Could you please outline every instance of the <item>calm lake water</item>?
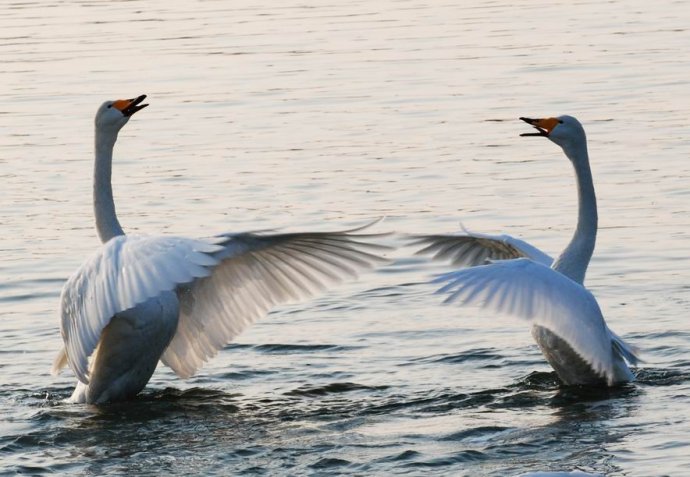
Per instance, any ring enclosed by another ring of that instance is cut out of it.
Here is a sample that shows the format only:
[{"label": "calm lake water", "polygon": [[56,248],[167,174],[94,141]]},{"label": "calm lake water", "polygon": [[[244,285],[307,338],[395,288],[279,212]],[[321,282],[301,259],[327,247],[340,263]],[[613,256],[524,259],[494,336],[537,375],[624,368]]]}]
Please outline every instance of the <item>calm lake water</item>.
[{"label": "calm lake water", "polygon": [[[541,471],[578,471],[611,476],[690,475],[690,109],[689,14],[684,1],[350,1],[346,2],[152,1],[33,1],[0,6],[0,151],[0,473],[7,474],[157,475],[161,474],[328,475],[513,475]],[[276,228],[292,230],[338,230],[387,216],[375,230],[409,233],[454,232],[463,224],[473,231],[519,235],[554,255],[567,243],[575,223],[576,192],[570,165],[556,146],[540,138],[519,138],[528,128],[516,118],[573,114],[586,126],[600,210],[600,233],[588,280],[612,328],[644,352],[637,381],[618,390],[586,393],[560,388],[523,323],[474,309],[443,306],[426,281],[449,266],[419,258],[407,247],[390,254],[393,263],[310,302],[278,308],[225,349],[192,379],[182,381],[161,365],[141,397],[132,402],[98,407],[64,404],[76,381],[69,371],[55,378],[48,373],[59,346],[57,302],[63,282],[99,243],[93,225],[91,199],[93,116],[101,101],[148,93],[151,106],[134,117],[120,134],[114,166],[114,186],[119,215],[126,231],[204,236],[220,232]]]}]

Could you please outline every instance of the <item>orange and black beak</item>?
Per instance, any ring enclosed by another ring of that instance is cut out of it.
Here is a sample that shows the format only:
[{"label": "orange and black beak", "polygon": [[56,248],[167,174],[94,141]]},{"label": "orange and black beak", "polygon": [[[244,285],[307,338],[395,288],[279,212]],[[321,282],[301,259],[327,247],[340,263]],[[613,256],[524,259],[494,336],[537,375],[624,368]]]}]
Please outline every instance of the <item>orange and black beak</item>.
[{"label": "orange and black beak", "polygon": [[132,115],[138,111],[148,106],[148,104],[140,104],[146,98],[145,94],[133,99],[122,100],[118,100],[113,103],[113,107],[114,107],[121,111],[124,115],[128,117]]},{"label": "orange and black beak", "polygon": [[548,137],[552,130],[560,123],[559,119],[555,118],[535,119],[523,117],[518,118],[524,121],[533,126],[539,132],[531,133],[523,133],[519,136],[539,136]]}]

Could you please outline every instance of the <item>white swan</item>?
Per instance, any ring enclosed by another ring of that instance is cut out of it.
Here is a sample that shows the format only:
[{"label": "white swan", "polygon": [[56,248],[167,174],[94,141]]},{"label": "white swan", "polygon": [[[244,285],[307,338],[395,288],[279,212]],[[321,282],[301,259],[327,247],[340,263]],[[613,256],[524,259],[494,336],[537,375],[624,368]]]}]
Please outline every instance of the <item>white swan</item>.
[{"label": "white swan", "polygon": [[106,101],[95,116],[94,209],[98,234],[104,245],[67,280],[61,295],[61,332],[64,344],[53,365],[54,374],[68,363],[79,380],[70,400],[74,402],[99,403],[130,398],[145,387],[160,360],[181,377],[189,377],[221,348],[275,305],[308,297],[347,277],[352,277],[384,260],[371,252],[388,248],[360,240],[373,235],[358,234],[359,229],[344,232],[275,234],[253,233],[224,234],[208,239],[194,239],[170,236],[126,236],[116,216],[111,184],[111,168],[114,145],[119,131],[134,113],[147,106],[143,95],[131,100]]},{"label": "white swan", "polygon": [[519,118],[537,128],[537,133],[525,133],[521,136],[543,136],[560,146],[574,167],[577,181],[579,207],[577,227],[570,243],[555,261],[545,253],[525,242],[506,235],[496,236],[477,234],[423,236],[416,241],[427,246],[417,253],[435,253],[434,258],[450,258],[454,264],[472,267],[442,275],[436,282],[448,282],[438,292],[450,294],[445,301],[484,306],[495,311],[508,313],[530,321],[533,335],[544,355],[562,381],[568,385],[613,385],[632,380],[634,376],[627,363],[637,364],[638,359],[634,350],[608,328],[595,298],[583,285],[586,271],[594,249],[597,230],[597,209],[584,129],[576,119],[569,115],[556,118],[539,119]]}]

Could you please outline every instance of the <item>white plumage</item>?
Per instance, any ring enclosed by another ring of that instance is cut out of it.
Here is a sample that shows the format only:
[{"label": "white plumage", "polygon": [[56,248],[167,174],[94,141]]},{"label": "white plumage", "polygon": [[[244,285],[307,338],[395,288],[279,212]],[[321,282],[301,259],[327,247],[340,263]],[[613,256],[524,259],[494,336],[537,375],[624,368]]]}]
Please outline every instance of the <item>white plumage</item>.
[{"label": "white plumage", "polygon": [[53,372],[68,364],[79,380],[71,401],[97,403],[128,398],[138,393],[148,382],[160,359],[181,377],[188,377],[247,327],[276,305],[308,298],[345,279],[354,277],[384,260],[374,253],[387,248],[364,240],[375,235],[360,233],[363,228],[343,232],[266,234],[262,233],[223,234],[206,240],[171,236],[126,236],[116,216],[111,184],[112,151],[119,131],[132,114],[146,106],[143,95],[135,99],[104,102],[96,116],[96,156],[94,176],[94,206],[98,233],[104,245],[80,266],[64,285],[60,301],[61,332],[65,346],[54,361]]},{"label": "white plumage", "polygon": [[557,118],[537,119],[520,118],[535,126],[538,132],[524,136],[544,136],[561,146],[575,168],[578,188],[579,207],[577,228],[571,242],[556,260],[524,241],[505,235],[485,235],[466,232],[460,235],[433,235],[418,237],[416,243],[426,245],[417,253],[433,253],[435,258],[450,259],[454,265],[472,267],[449,273],[437,278],[436,282],[447,283],[437,292],[449,294],[446,301],[479,306],[527,320],[532,324],[532,333],[547,360],[565,384],[611,385],[632,380],[634,376],[627,364],[637,364],[636,352],[608,328],[596,299],[583,285],[586,271],[594,249],[597,230],[597,210],[584,129],[574,117],[562,116]]}]

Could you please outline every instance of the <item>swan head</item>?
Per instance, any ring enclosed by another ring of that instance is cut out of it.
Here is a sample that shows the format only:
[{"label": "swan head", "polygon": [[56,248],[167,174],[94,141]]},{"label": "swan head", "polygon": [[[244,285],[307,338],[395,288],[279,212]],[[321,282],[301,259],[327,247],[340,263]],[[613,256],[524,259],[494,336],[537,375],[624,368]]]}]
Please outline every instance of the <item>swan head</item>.
[{"label": "swan head", "polygon": [[523,117],[519,118],[532,126],[538,131],[531,133],[524,133],[520,136],[539,136],[546,137],[556,144],[563,148],[566,153],[570,157],[568,153],[580,148],[586,144],[586,137],[584,129],[580,122],[576,118],[566,115],[540,119],[535,119]]},{"label": "swan head", "polygon": [[147,104],[141,104],[147,95],[141,95],[136,98],[123,100],[107,101],[102,104],[98,110],[95,117],[95,125],[98,130],[105,131],[110,131],[117,133],[128,121],[131,116],[138,111],[149,105]]}]

